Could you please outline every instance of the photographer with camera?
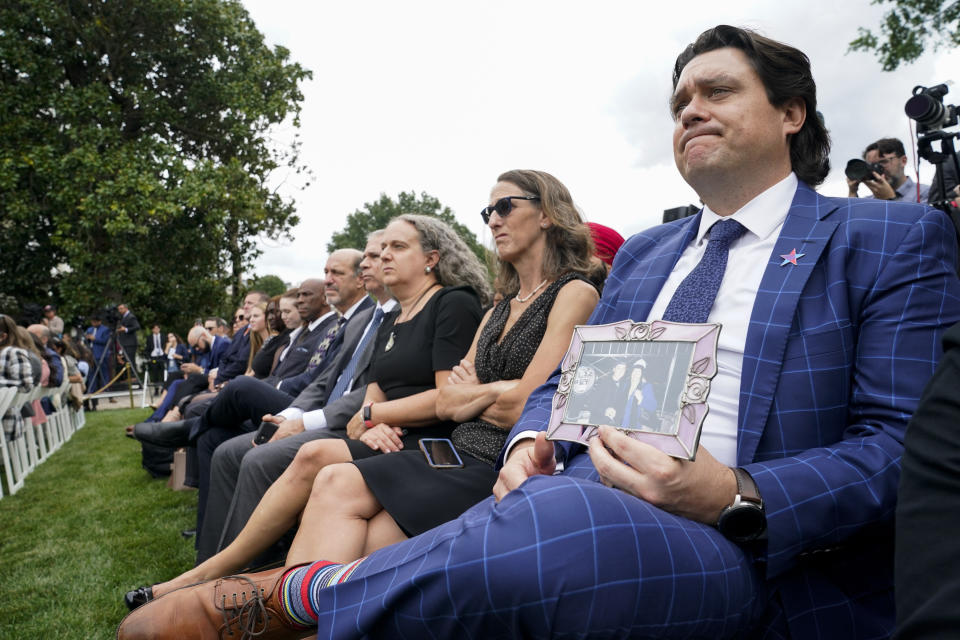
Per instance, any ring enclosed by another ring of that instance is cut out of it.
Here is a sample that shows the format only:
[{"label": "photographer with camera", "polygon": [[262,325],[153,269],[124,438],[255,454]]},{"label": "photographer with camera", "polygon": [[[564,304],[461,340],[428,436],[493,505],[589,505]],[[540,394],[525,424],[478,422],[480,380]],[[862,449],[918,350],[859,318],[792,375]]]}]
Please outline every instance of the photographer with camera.
[{"label": "photographer with camera", "polygon": [[905,172],[907,160],[903,144],[898,138],[883,138],[867,146],[862,160],[854,159],[849,161],[845,170],[849,191],[848,196],[852,198],[859,197],[858,190],[860,183],[864,184],[871,193],[867,197],[885,200],[926,203],[930,187],[923,184],[918,185]]}]

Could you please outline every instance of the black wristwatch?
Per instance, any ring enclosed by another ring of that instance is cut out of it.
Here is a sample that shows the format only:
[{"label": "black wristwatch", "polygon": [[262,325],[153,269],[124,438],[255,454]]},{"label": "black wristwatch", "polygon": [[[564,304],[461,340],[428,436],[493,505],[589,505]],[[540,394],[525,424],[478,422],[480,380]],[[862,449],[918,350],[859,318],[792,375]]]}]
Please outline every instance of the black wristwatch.
[{"label": "black wristwatch", "polygon": [[374,403],[372,401],[362,407],[362,417],[364,424],[368,429],[376,425],[372,422],[372,407]]},{"label": "black wristwatch", "polygon": [[738,492],[732,504],[727,507],[721,512],[716,526],[725,537],[737,543],[750,542],[759,539],[766,531],[766,521],[763,503],[755,482],[748,472],[741,468],[733,468],[738,486]]}]

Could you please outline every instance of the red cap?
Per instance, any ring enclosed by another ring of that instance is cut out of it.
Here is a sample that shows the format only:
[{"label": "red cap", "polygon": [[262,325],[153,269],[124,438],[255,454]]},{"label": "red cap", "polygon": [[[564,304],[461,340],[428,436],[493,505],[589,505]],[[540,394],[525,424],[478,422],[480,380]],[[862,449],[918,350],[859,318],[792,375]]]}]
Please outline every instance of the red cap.
[{"label": "red cap", "polygon": [[593,222],[588,223],[595,246],[595,255],[601,260],[609,265],[612,265],[614,257],[622,244],[624,243],[624,238],[616,231],[606,226]]}]

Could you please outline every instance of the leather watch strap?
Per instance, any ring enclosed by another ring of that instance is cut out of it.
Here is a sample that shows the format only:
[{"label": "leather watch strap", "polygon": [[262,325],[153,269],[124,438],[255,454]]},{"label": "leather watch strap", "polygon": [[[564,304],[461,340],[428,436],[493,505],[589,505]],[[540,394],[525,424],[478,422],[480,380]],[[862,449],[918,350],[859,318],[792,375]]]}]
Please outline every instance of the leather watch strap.
[{"label": "leather watch strap", "polygon": [[758,505],[762,506],[763,502],[756,484],[751,475],[744,469],[738,467],[733,469],[737,482],[738,488],[738,492],[742,500],[750,501]]}]

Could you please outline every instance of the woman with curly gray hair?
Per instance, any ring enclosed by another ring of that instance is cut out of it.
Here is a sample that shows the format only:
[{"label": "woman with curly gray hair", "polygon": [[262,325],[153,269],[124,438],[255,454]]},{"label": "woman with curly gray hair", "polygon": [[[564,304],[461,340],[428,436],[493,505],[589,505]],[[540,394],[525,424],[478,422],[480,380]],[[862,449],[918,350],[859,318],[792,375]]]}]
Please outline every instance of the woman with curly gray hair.
[{"label": "woman with curly gray hair", "polygon": [[398,220],[410,223],[417,231],[422,250],[426,253],[435,251],[439,254],[437,262],[431,269],[438,283],[442,286],[464,286],[471,287],[479,298],[482,306],[487,307],[493,298],[486,270],[461,237],[448,225],[438,218],[415,214],[403,214],[394,218],[391,223]]}]

